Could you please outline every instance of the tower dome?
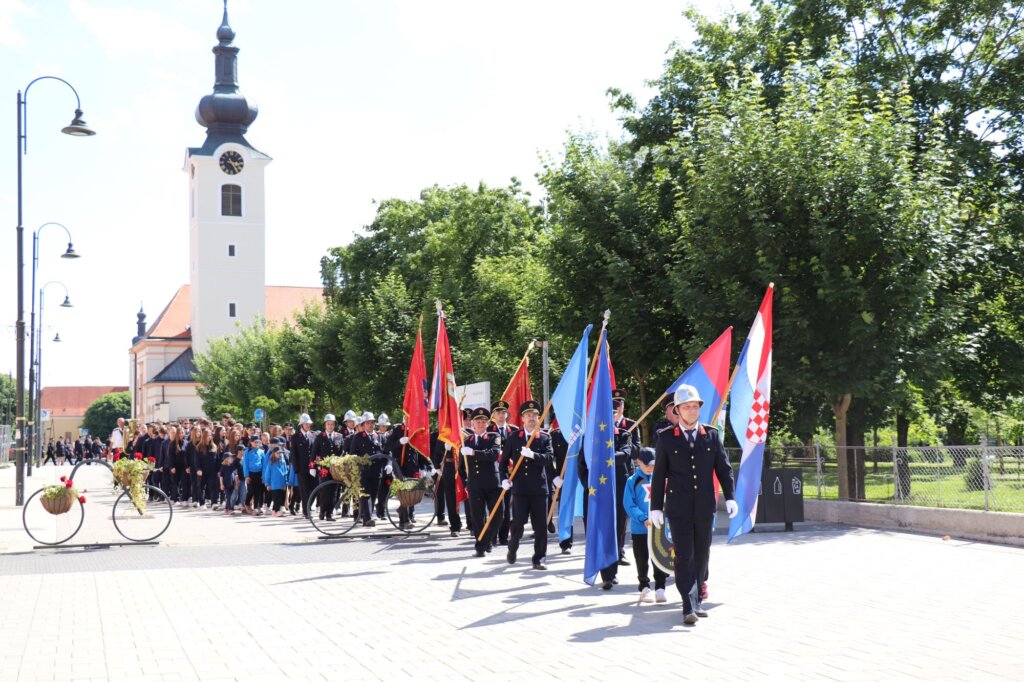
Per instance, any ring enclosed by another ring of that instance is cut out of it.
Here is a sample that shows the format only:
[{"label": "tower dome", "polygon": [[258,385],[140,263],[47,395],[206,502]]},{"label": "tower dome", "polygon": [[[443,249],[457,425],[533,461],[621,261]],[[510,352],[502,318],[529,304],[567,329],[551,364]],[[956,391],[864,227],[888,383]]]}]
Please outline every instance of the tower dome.
[{"label": "tower dome", "polygon": [[197,122],[208,129],[208,134],[216,134],[222,138],[234,137],[245,143],[243,136],[258,114],[258,107],[239,92],[237,77],[237,56],[239,49],[232,44],[235,34],[229,24],[227,10],[227,0],[225,0],[222,22],[217,31],[218,43],[212,50],[215,55],[215,83],[213,93],[202,97],[195,112]]}]

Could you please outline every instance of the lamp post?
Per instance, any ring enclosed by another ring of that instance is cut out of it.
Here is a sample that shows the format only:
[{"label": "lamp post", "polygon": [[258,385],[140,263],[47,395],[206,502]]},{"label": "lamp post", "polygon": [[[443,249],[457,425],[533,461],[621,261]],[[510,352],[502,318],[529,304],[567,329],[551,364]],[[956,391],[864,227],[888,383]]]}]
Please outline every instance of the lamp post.
[{"label": "lamp post", "polygon": [[38,411],[33,407],[36,400],[36,371],[35,355],[37,348],[35,319],[36,301],[36,276],[38,268],[39,250],[39,242],[41,233],[47,226],[56,226],[63,229],[68,239],[68,245],[66,250],[60,257],[66,259],[76,259],[80,257],[73,247],[71,234],[67,227],[62,224],[54,222],[48,222],[40,226],[33,234],[33,246],[31,286],[31,291],[33,296],[30,317],[30,348],[28,406],[27,413],[29,417],[26,439],[27,465],[27,475],[31,476],[34,463],[42,441],[36,439],[36,432],[41,426],[39,421],[36,417]]},{"label": "lamp post", "polygon": [[[37,345],[32,348],[33,361],[30,365],[30,372],[37,380],[34,387],[29,392],[29,402],[35,406],[29,410],[30,423],[34,425],[32,431],[34,437],[36,432],[45,433],[41,418],[41,394],[42,378],[41,371],[43,319],[45,289],[55,283],[64,289],[65,297],[59,307],[68,308],[73,307],[70,301],[67,287],[59,281],[50,281],[43,285],[38,291],[39,303],[39,322],[38,331],[33,327],[33,337]],[[28,472],[31,476],[32,461],[36,456],[37,444],[41,445],[46,438],[33,439],[33,448],[29,450],[28,467]],[[62,342],[58,332],[52,342]]]},{"label": "lamp post", "polygon": [[25,441],[26,434],[25,411],[25,327],[23,297],[24,285],[23,169],[23,157],[27,152],[27,95],[32,85],[41,80],[55,80],[63,83],[71,89],[76,99],[76,107],[72,122],[62,129],[63,133],[74,136],[90,136],[95,134],[82,119],[80,99],[75,88],[62,78],[51,76],[43,76],[30,81],[23,91],[17,92],[17,133],[18,143],[17,166],[17,285],[16,358],[16,412],[15,427],[17,435],[16,447],[17,469],[16,476],[15,505],[24,505],[25,463],[26,458]]}]

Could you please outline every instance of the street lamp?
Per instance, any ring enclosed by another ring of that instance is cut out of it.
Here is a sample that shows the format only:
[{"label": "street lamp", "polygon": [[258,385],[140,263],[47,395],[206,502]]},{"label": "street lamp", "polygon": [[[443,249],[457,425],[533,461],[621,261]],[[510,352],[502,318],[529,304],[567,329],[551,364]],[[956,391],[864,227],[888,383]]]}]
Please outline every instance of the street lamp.
[{"label": "street lamp", "polygon": [[30,81],[24,89],[24,94],[19,90],[17,94],[17,131],[18,143],[17,166],[17,279],[16,366],[17,371],[16,388],[16,413],[15,428],[17,435],[16,450],[17,454],[16,493],[15,505],[24,505],[25,462],[26,458],[25,441],[26,432],[24,396],[25,390],[25,327],[23,297],[24,277],[23,176],[23,157],[27,152],[27,95],[32,85],[41,80],[55,80],[63,83],[71,89],[76,99],[75,113],[71,124],[62,129],[63,133],[78,137],[94,135],[94,131],[89,128],[82,119],[80,98],[74,87],[64,79],[52,76],[43,76]]},{"label": "street lamp", "polygon": [[[54,284],[58,285],[64,289],[65,297],[60,307],[68,308],[73,307],[70,302],[67,287],[60,281],[50,281],[43,285],[38,291],[39,303],[39,320],[38,335],[35,335],[35,329],[33,329],[33,337],[37,339],[38,347],[33,348],[34,364],[30,365],[30,374],[34,374],[36,381],[34,394],[30,389],[29,399],[31,405],[34,400],[34,409],[29,412],[33,425],[38,427],[39,433],[45,433],[41,420],[41,392],[42,378],[41,371],[43,318],[44,306],[44,294],[47,287]],[[30,452],[29,461],[29,475],[31,475],[32,460],[36,457],[35,437],[33,440],[33,448]],[[58,343],[62,341],[58,331],[52,341]],[[37,440],[40,447],[45,439],[41,438]],[[33,427],[33,438],[38,429]]]},{"label": "street lamp", "polygon": [[[36,275],[38,270],[39,252],[39,242],[42,231],[49,226],[55,226],[63,229],[68,239],[67,249],[60,257],[64,259],[76,259],[81,256],[74,250],[70,231],[63,224],[55,222],[47,222],[40,226],[33,234],[32,277],[32,302],[30,320],[30,348],[28,406],[27,413],[30,417],[27,432],[26,442],[27,462],[27,475],[31,477],[33,464],[37,457],[37,452],[41,451],[42,439],[36,439],[36,432],[40,425],[35,418],[38,412],[33,403],[37,400],[36,384],[37,386],[35,354],[37,347],[35,318],[36,304]],[[71,307],[66,297],[63,307]]]}]

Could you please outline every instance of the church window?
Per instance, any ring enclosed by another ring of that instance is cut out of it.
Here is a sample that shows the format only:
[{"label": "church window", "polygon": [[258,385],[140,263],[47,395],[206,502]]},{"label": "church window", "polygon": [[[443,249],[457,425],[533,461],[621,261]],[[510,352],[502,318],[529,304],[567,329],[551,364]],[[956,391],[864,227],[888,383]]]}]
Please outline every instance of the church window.
[{"label": "church window", "polygon": [[228,311],[229,317],[234,318],[237,316],[236,313],[236,304],[234,303],[229,303],[228,306]]},{"label": "church window", "polygon": [[222,216],[242,216],[241,188],[240,185],[228,184],[222,185]]},{"label": "church window", "polygon": [[234,257],[236,254],[236,248],[234,244],[229,244],[228,247],[228,254],[226,254],[230,257]]}]

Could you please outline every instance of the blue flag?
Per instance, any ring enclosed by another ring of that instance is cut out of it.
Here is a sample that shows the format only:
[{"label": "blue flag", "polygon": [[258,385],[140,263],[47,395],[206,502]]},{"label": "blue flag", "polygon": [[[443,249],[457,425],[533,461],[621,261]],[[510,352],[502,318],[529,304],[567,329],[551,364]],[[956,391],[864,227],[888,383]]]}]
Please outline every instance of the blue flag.
[{"label": "blue flag", "polygon": [[586,584],[593,585],[600,570],[618,562],[618,552],[616,525],[617,505],[621,502],[616,499],[614,427],[607,342],[602,338],[594,381],[594,385],[585,427],[585,440],[589,464],[589,472],[587,496],[588,510],[584,574]]},{"label": "blue flag", "polygon": [[585,428],[587,368],[589,335],[593,325],[588,325],[558,385],[551,396],[551,404],[556,416],[562,434],[568,444],[559,507],[558,526],[559,540],[566,540],[571,536],[575,515],[577,492],[582,490],[578,474],[578,458]]}]

